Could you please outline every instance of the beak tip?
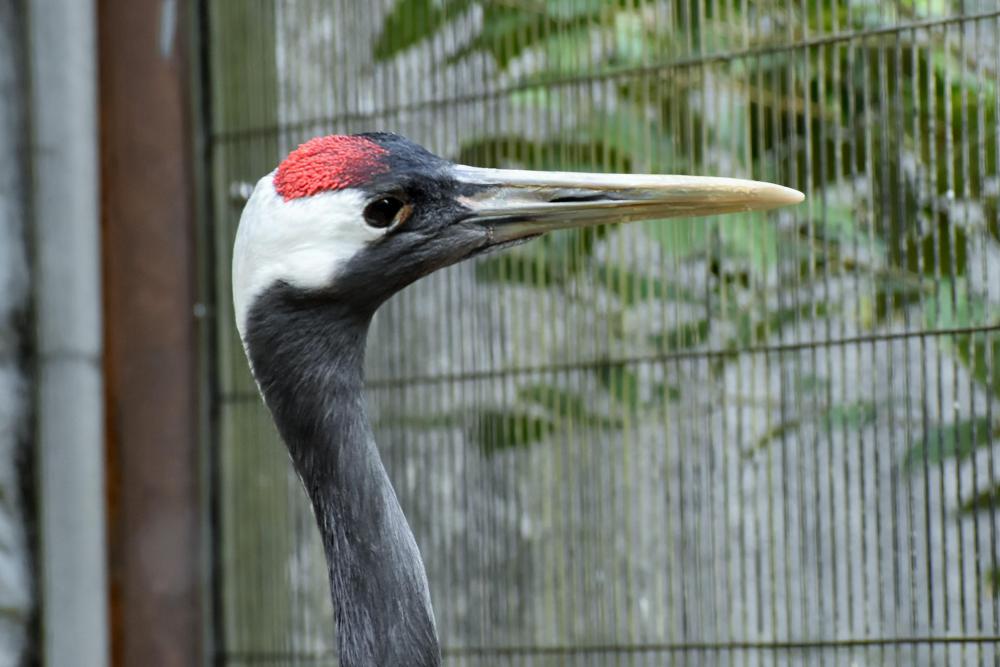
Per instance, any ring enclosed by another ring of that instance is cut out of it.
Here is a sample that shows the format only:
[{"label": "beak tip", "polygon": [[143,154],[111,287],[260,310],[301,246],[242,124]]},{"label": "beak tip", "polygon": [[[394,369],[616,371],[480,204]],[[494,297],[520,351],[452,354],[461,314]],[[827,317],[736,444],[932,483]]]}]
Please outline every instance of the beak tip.
[{"label": "beak tip", "polygon": [[766,184],[767,186],[762,194],[762,203],[765,203],[766,208],[774,208],[786,206],[796,205],[804,201],[805,197],[804,193],[795,189],[775,184]]}]

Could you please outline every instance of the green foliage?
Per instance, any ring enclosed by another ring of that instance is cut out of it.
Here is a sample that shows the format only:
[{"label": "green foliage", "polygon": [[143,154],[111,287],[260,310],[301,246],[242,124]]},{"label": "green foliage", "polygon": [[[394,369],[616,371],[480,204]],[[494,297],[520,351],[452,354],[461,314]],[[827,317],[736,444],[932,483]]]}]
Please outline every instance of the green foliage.
[{"label": "green foliage", "polygon": [[637,407],[639,398],[639,380],[636,374],[623,363],[610,363],[596,368],[597,376],[601,384],[610,395],[614,402],[633,410]]},{"label": "green foliage", "polygon": [[940,463],[946,459],[966,459],[978,448],[993,445],[993,436],[1000,436],[1000,431],[995,432],[990,422],[983,417],[935,425],[928,429],[921,440],[904,457],[904,466],[908,469],[913,469],[925,462],[932,465]]},{"label": "green foliage", "polygon": [[554,432],[556,426],[554,422],[547,418],[512,410],[482,410],[476,416],[476,428],[473,434],[473,440],[485,455],[493,455],[502,450],[523,447],[536,443]]},{"label": "green foliage", "polygon": [[[903,326],[961,330],[935,339],[964,368],[976,391],[990,401],[1000,400],[1000,333],[963,331],[1000,325],[1000,318],[972,277],[981,275],[982,247],[1000,251],[997,72],[947,36],[948,29],[915,30],[812,47],[784,48],[790,39],[879,27],[888,19],[923,20],[951,14],[949,1],[826,0],[806,4],[784,0],[720,4],[683,0],[657,3],[653,22],[648,1],[553,0],[399,0],[375,49],[383,60],[431,36],[449,20],[477,7],[483,29],[449,57],[456,62],[474,53],[490,57],[517,113],[541,119],[559,117],[558,129],[535,133],[478,136],[464,144],[456,158],[465,163],[558,170],[729,173],[779,181],[808,191],[809,203],[786,217],[727,216],[724,222],[673,220],[635,224],[654,258],[669,259],[672,265],[631,263],[606,252],[618,231],[601,228],[554,235],[476,265],[478,280],[575,294],[584,288],[621,323],[651,303],[664,304],[666,317],[644,319],[645,327],[612,327],[613,344],[645,355],[714,350],[711,367],[716,376],[744,350],[768,346],[803,329],[817,333],[843,327],[876,333]],[[481,419],[484,449],[529,445],[554,434],[565,419],[616,428],[586,411],[584,398],[561,389],[532,387],[520,393],[515,411]],[[876,407],[871,401],[833,402],[825,377],[801,377],[799,388],[817,408],[764,428],[746,455],[753,455],[806,429],[859,430],[874,422]],[[976,416],[930,423],[902,459],[901,471],[917,472],[924,463],[961,462],[998,441],[1000,423]],[[628,411],[657,410],[682,396],[683,379],[669,376],[657,381],[646,401],[634,370],[612,363],[592,370],[611,404]],[[973,493],[962,505],[962,515],[996,508],[996,489]],[[506,436],[486,435],[486,425]]]},{"label": "green foliage", "polygon": [[977,492],[965,500],[960,504],[959,511],[964,514],[971,514],[982,511],[986,512],[996,509],[1000,504],[1000,483],[992,488]]},{"label": "green foliage", "polygon": [[524,447],[541,441],[556,432],[560,424],[573,423],[585,428],[602,430],[620,428],[622,424],[621,419],[602,415],[588,408],[586,400],[578,393],[547,384],[535,384],[521,388],[518,392],[518,403],[522,406],[511,410],[480,410],[476,416],[476,428],[470,436],[484,454],[489,456],[505,450]]},{"label": "green foliage", "polygon": [[431,36],[439,30],[449,21],[459,16],[473,5],[472,0],[399,0],[385,20],[379,36],[372,50],[376,60],[386,60],[396,56]]},{"label": "green foliage", "polygon": [[751,458],[804,427],[810,426],[816,429],[856,431],[875,422],[877,406],[873,403],[866,401],[835,405],[812,414],[805,412],[799,417],[772,425],[757,439],[753,446],[743,452],[744,457]]},{"label": "green foliage", "polygon": [[986,573],[985,578],[988,587],[994,597],[1000,597],[1000,569],[991,569]]},{"label": "green foliage", "polygon": [[612,429],[621,427],[621,419],[601,415],[589,409],[583,396],[576,392],[545,384],[535,384],[523,388],[518,391],[518,396],[523,402],[531,403],[544,408],[555,421],[577,423],[587,427],[602,429]]}]

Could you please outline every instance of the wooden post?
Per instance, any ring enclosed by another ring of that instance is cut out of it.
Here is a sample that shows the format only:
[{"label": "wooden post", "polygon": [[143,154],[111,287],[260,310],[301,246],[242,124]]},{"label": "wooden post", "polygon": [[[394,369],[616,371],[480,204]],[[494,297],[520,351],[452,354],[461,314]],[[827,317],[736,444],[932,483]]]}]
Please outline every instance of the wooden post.
[{"label": "wooden post", "polygon": [[204,500],[200,480],[197,322],[195,316],[197,273],[191,77],[187,3],[176,0],[100,0],[98,7],[105,323],[112,657],[114,665],[149,665],[187,667],[205,663],[204,589],[207,581],[202,534]]}]

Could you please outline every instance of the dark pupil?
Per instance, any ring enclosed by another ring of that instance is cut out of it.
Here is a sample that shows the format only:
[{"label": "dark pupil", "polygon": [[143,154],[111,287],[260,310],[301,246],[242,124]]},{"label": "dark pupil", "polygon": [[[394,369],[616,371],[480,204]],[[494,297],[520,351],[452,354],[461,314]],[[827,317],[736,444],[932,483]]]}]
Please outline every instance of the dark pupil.
[{"label": "dark pupil", "polygon": [[392,223],[403,204],[400,200],[391,197],[387,197],[375,201],[369,204],[364,211],[364,218],[368,225],[378,228],[383,228],[387,227]]}]

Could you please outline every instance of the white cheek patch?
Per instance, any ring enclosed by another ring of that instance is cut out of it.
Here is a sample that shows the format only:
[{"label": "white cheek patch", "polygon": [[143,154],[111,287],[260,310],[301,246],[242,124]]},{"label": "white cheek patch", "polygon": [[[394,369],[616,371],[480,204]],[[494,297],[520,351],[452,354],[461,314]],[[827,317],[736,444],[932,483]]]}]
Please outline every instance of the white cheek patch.
[{"label": "white cheek patch", "polygon": [[386,230],[369,227],[363,220],[363,212],[366,201],[362,192],[352,189],[321,193],[308,197],[285,201],[273,188],[273,171],[258,182],[242,214],[235,239],[232,272],[234,309],[238,330],[243,338],[249,308],[257,296],[280,280],[304,289],[317,289],[330,286],[339,268],[366,246],[384,235]]}]

